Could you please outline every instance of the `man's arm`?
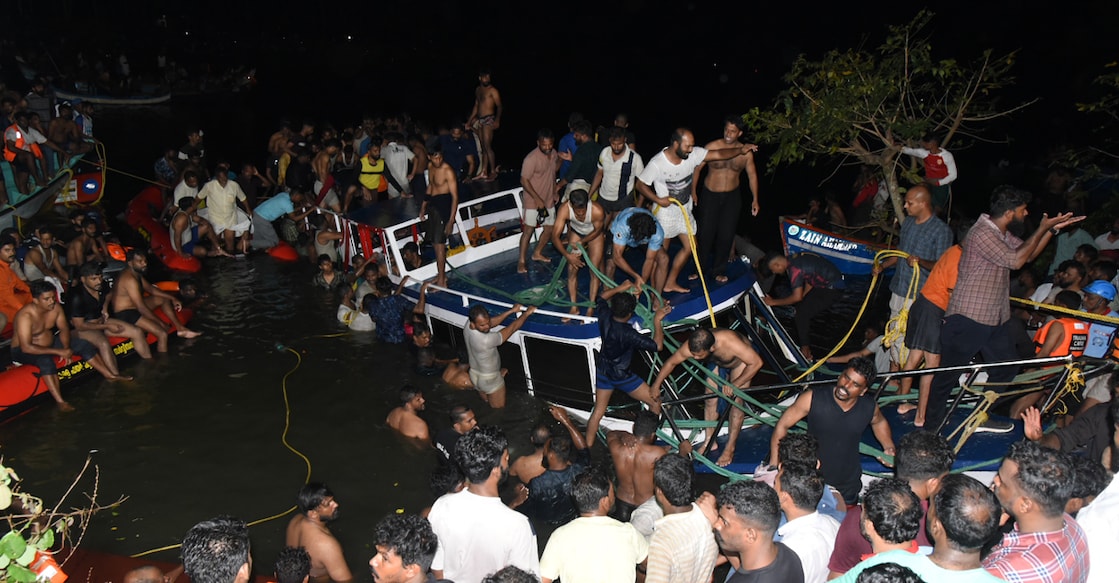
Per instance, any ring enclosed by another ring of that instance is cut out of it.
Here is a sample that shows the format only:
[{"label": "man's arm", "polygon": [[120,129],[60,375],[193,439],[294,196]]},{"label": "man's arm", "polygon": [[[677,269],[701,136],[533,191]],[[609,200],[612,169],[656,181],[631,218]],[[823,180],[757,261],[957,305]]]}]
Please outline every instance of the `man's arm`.
[{"label": "man's arm", "polygon": [[173,250],[181,255],[188,255],[182,251],[181,246],[182,234],[185,230],[185,224],[189,224],[189,218],[183,214],[179,214],[172,220],[172,225],[173,233],[170,241]]},{"label": "man's arm", "polygon": [[556,227],[551,230],[550,238],[555,249],[565,256],[572,265],[577,268],[582,267],[582,255],[575,250],[568,250],[567,246],[563,245],[561,237],[562,232],[570,217],[569,204],[558,205],[560,206],[556,212],[555,223]]},{"label": "man's arm", "polygon": [[665,208],[671,204],[669,197],[662,198],[656,195],[655,191],[651,187],[651,186],[640,179],[636,180],[636,187],[638,191],[643,197],[657,205]]},{"label": "man's arm", "polygon": [[549,409],[550,414],[563,425],[568,432],[576,449],[581,450],[585,450],[587,446],[583,433],[574,426],[567,413],[564,409],[553,404]]},{"label": "man's arm", "polygon": [[771,437],[769,461],[769,465],[775,467],[778,462],[778,446],[781,440],[787,435],[789,430],[809,414],[813,392],[809,390],[802,393],[782,414],[775,426]]},{"label": "man's arm", "polygon": [[1046,325],[1047,330],[1045,341],[1037,350],[1036,358],[1041,358],[1048,357],[1064,338],[1065,334],[1064,326],[1060,325],[1058,321],[1055,320]]},{"label": "man's arm", "polygon": [[[449,193],[451,197],[450,216],[444,218],[446,221],[445,234],[448,238],[453,231],[458,213],[459,198],[458,193],[457,182],[452,175],[449,184]],[[470,173],[473,175],[473,168]]]},{"label": "man's arm", "polygon": [[758,150],[758,146],[754,144],[743,144],[741,147],[737,146],[715,150],[710,148],[704,158],[704,162],[726,160],[731,159],[737,156],[747,154]]},{"label": "man's arm", "polygon": [[[614,248],[613,257],[616,268],[621,270],[635,280],[639,280],[643,283],[645,281],[643,277],[636,272],[624,257],[626,245],[614,243]],[[605,296],[602,297],[606,300]]]},{"label": "man's arm", "polygon": [[683,362],[688,358],[693,357],[685,341],[661,366],[658,375],[650,386],[655,393],[659,393],[662,385],[673,371],[675,367]]},{"label": "man's arm", "polygon": [[[596,173],[593,179],[590,187],[589,194],[593,194],[598,191],[601,185],[604,171],[600,163],[596,171]],[[619,192],[619,197],[623,196],[623,194]]]},{"label": "man's arm", "polygon": [[18,348],[23,352],[27,354],[38,355],[53,355],[68,359],[73,355],[67,345],[60,349],[56,349],[50,346],[40,346],[33,343],[32,328],[34,321],[34,317],[31,313],[22,310],[15,315],[13,326],[13,336],[18,339],[18,343],[13,343],[13,347],[18,344]]},{"label": "man's arm", "polygon": [[625,282],[612,288],[605,288],[600,295],[600,298],[604,301],[609,301],[609,299],[618,293],[628,291],[634,287],[634,282],[630,281]]},{"label": "man's arm", "polygon": [[495,108],[495,119],[492,128],[497,130],[500,126],[500,122],[503,114],[503,107],[499,92],[495,88],[491,88],[493,100]]},{"label": "man's arm", "polygon": [[764,301],[767,305],[774,306],[792,305],[801,302],[806,292],[804,286],[800,286],[792,290],[792,292],[788,297],[782,298],[777,298],[767,295],[764,297]]},{"label": "man's arm", "polygon": [[[1054,433],[1043,433],[1040,411],[1035,407],[1030,407],[1021,414],[1024,424],[1024,434],[1026,438],[1044,447],[1060,451],[1062,450],[1062,440]],[[1076,418],[1070,426],[1070,428],[1077,424],[1078,420],[1082,422],[1082,418]]]},{"label": "man's arm", "polygon": [[599,237],[604,236],[605,231],[607,226],[605,222],[605,218],[606,212],[599,204],[593,201],[588,201],[588,213],[594,211],[592,218],[593,231],[587,237],[582,239],[583,246],[585,246]]},{"label": "man's arm", "polygon": [[506,342],[512,335],[514,333],[522,327],[528,318],[538,308],[535,306],[529,306],[520,317],[516,319],[510,324],[504,327],[500,332],[503,342]]},{"label": "man's arm", "polygon": [[747,176],[749,186],[753,195],[753,201],[751,205],[751,212],[752,216],[757,216],[760,211],[760,204],[759,183],[754,158],[753,151],[744,155],[745,159],[745,169]]},{"label": "man's arm", "polygon": [[[892,432],[888,422],[882,414],[879,408],[875,404],[875,411],[870,424],[873,432],[876,438],[883,447],[884,453],[889,456],[894,456],[896,452],[892,436]],[[893,463],[886,463],[885,460],[880,460],[886,465],[892,467]]]},{"label": "man's arm", "polygon": [[1010,267],[1017,270],[1034,259],[1047,245],[1052,235],[1051,229],[1059,230],[1065,227],[1083,221],[1085,216],[1073,216],[1073,213],[1070,212],[1051,217],[1044,213],[1037,229],[1015,252],[1014,262]]}]

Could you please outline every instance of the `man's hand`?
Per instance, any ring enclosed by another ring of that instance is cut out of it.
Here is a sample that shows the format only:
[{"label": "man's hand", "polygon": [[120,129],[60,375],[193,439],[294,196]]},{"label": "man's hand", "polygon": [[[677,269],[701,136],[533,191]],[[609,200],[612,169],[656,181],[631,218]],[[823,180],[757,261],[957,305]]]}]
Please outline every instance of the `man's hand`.
[{"label": "man's hand", "polygon": [[657,309],[654,318],[655,321],[662,321],[672,310],[672,306],[665,302]]},{"label": "man's hand", "polygon": [[572,152],[558,151],[558,157],[562,160],[570,162],[573,158]]},{"label": "man's hand", "polygon": [[549,408],[549,413],[558,421],[562,423],[569,421],[569,417],[565,409],[555,405],[551,405]]},{"label": "man's hand", "polygon": [[529,316],[537,310],[537,306],[529,306],[524,312],[524,317],[528,317]]},{"label": "man's hand", "polygon": [[696,500],[695,502],[713,527],[718,521],[718,510],[716,504],[716,496],[710,492],[704,491]]},{"label": "man's hand", "polygon": [[58,350],[58,356],[62,358],[65,363],[69,363],[70,359],[72,358],[73,354],[72,350],[69,348],[63,348]]},{"label": "man's hand", "polygon": [[911,268],[917,268],[919,264],[920,258],[915,255],[911,255],[907,257],[907,261]]},{"label": "man's hand", "polygon": [[1024,423],[1024,433],[1026,438],[1035,442],[1040,440],[1043,436],[1040,411],[1035,407],[1030,407],[1021,413],[1021,418]]},{"label": "man's hand", "polygon": [[672,204],[671,201],[671,197],[658,197],[655,202],[661,207],[668,207]]},{"label": "man's hand", "polygon": [[746,143],[742,146],[741,151],[742,154],[745,154],[758,151],[759,147],[755,144]]},{"label": "man's hand", "polygon": [[1084,220],[1086,216],[1073,216],[1072,212],[1066,212],[1050,218],[1047,214],[1043,214],[1040,224],[1045,230],[1054,229],[1061,229]]},{"label": "man's hand", "polygon": [[573,268],[578,269],[582,268],[585,264],[580,253],[574,252],[569,253],[565,254],[570,264]]}]

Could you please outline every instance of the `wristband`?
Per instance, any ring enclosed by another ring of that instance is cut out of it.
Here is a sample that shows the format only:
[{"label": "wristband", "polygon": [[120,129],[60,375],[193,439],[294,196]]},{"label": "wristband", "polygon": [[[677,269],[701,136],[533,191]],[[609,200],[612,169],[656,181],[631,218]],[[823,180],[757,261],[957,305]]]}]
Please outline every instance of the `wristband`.
[{"label": "wristband", "polygon": [[1050,234],[1054,236],[1057,236],[1059,233],[1060,232],[1058,228],[1054,227],[1049,230]]}]

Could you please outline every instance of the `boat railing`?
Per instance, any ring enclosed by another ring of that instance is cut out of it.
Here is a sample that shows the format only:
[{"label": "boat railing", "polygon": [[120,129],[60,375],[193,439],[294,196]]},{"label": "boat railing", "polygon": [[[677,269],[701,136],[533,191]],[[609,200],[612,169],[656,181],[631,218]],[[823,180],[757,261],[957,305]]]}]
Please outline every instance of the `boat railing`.
[{"label": "boat railing", "polygon": [[[460,298],[462,307],[468,307],[473,304],[479,303],[507,309],[514,307],[514,303],[499,300],[432,284],[428,284],[429,294],[433,290],[455,296]],[[537,308],[535,314],[579,321],[586,323],[597,322],[596,317]],[[405,287],[419,289],[421,284],[417,282]]]}]

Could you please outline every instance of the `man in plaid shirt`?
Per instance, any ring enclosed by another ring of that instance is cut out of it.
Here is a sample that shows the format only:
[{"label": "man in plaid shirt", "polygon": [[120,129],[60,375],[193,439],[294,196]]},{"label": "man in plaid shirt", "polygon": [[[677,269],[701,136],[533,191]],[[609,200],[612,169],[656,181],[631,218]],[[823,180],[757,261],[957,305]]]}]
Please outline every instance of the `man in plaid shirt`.
[{"label": "man in plaid shirt", "polygon": [[1015,526],[983,561],[984,568],[999,578],[1012,583],[1085,583],[1089,570],[1089,553],[1086,539],[1079,525],[1063,511],[1073,489],[1069,463],[1060,452],[1023,440],[1011,446],[993,482],[993,489],[1005,512],[1015,520]]}]

